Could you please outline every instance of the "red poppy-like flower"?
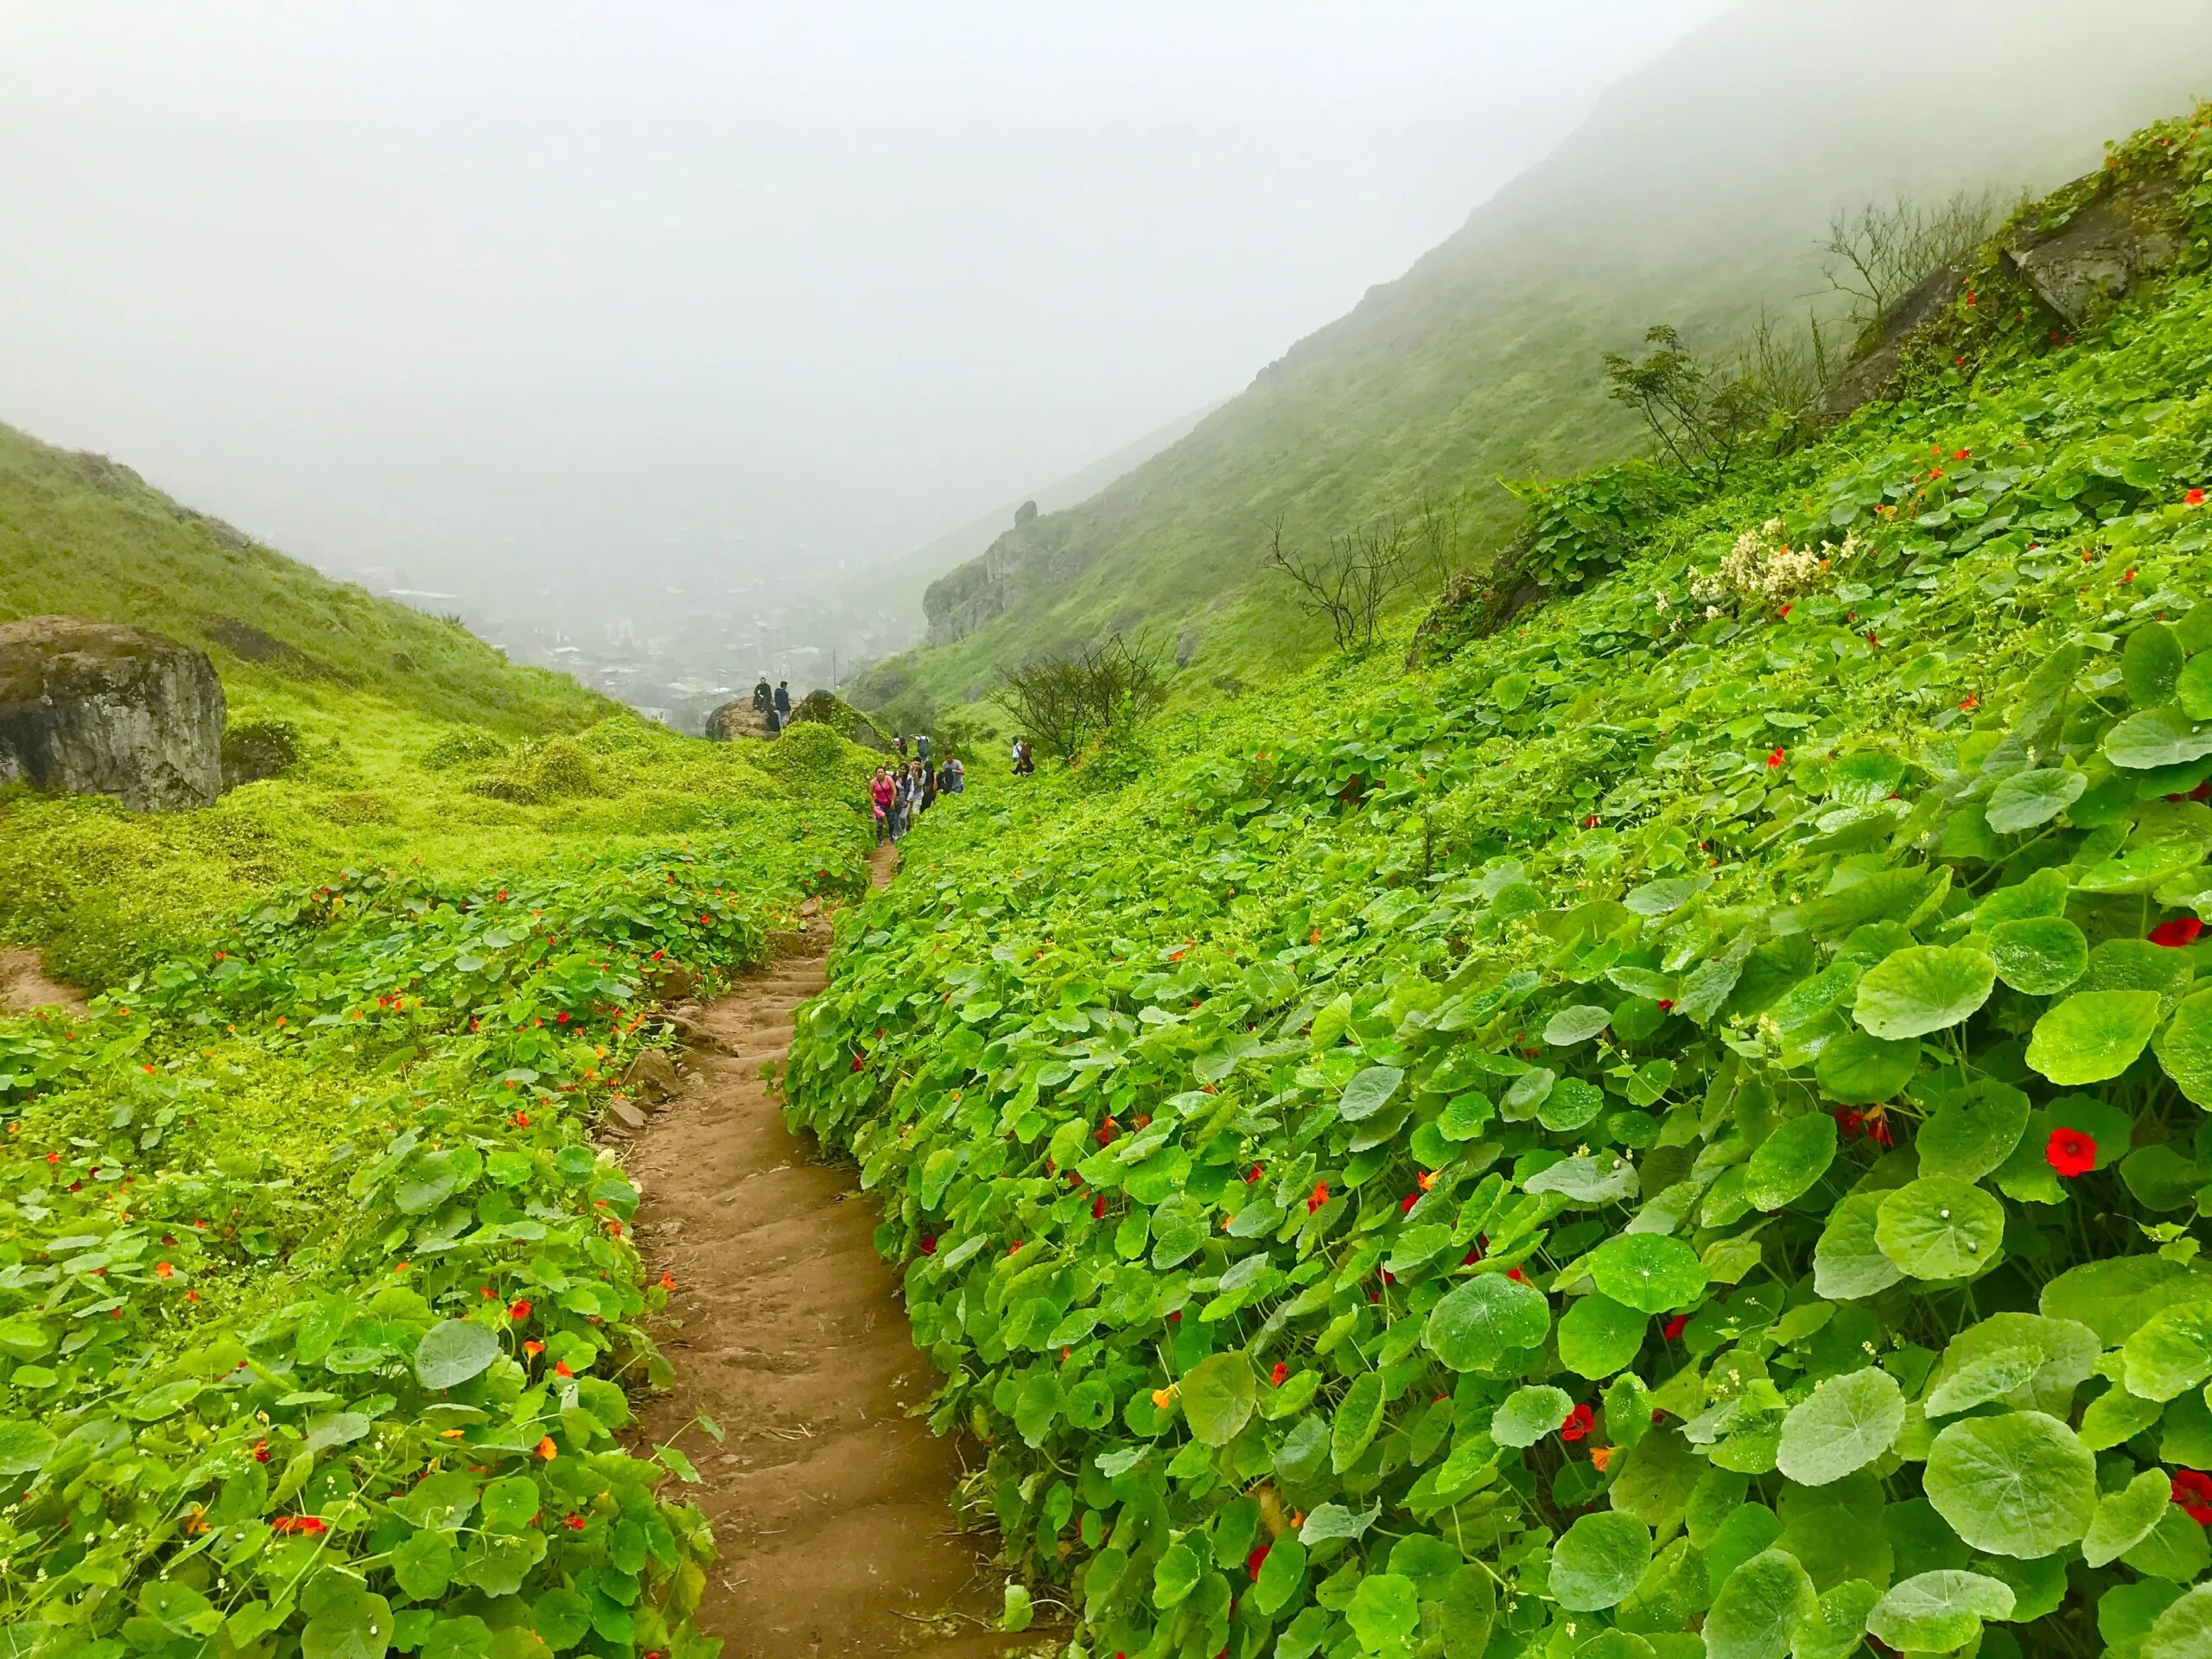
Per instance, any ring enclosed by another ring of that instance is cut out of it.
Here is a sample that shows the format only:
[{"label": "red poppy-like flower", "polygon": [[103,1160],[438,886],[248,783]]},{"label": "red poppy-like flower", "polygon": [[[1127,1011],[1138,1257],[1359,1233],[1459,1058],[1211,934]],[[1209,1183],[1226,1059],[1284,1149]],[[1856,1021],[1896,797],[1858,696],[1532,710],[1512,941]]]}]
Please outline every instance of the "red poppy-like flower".
[{"label": "red poppy-like flower", "polygon": [[1329,1188],[1325,1181],[1317,1184],[1307,1201],[1309,1216],[1329,1203],[1330,1196]]},{"label": "red poppy-like flower", "polygon": [[544,1344],[535,1339],[524,1341],[523,1345],[524,1352],[527,1357],[534,1357],[543,1351]]},{"label": "red poppy-like flower", "polygon": [[265,1439],[256,1442],[252,1449],[251,1454],[257,1463],[268,1463],[270,1455],[269,1443]]},{"label": "red poppy-like flower", "polygon": [[1778,616],[1782,618],[1787,618],[1793,607],[1793,604],[1786,602],[1780,607]]},{"label": "red poppy-like flower", "polygon": [[1784,749],[1778,745],[1766,756],[1766,766],[1770,769],[1777,769],[1784,764],[1786,757]]},{"label": "red poppy-like flower", "polygon": [[1526,1282],[1526,1277],[1521,1267],[1516,1266],[1508,1269],[1507,1277],[1516,1282]]},{"label": "red poppy-like flower", "polygon": [[2175,948],[2185,947],[2195,944],[2203,931],[2203,923],[2196,917],[2179,917],[2162,923],[2152,929],[2148,935],[2149,941],[2158,945]]},{"label": "red poppy-like flower", "polygon": [[1464,1255],[1461,1265],[1473,1265],[1482,1261],[1482,1252],[1478,1247],[1472,1247]]},{"label": "red poppy-like flower", "polygon": [[156,1276],[165,1279],[173,1276],[175,1270],[172,1263],[164,1261],[157,1262],[155,1268]]},{"label": "red poppy-like flower", "polygon": [[1841,1107],[1830,1113],[1837,1123],[1841,1139],[1847,1141],[1858,1138],[1866,1132],[1866,1115],[1855,1108]]},{"label": "red poppy-like flower", "polygon": [[675,1291],[677,1286],[671,1272],[664,1271],[658,1282],[660,1287],[667,1291]]},{"label": "red poppy-like flower", "polygon": [[1657,1007],[1663,1013],[1671,1012],[1675,1006],[1675,1001],[1671,999],[1662,999],[1657,1000]]},{"label": "red poppy-like flower", "polygon": [[933,1255],[937,1249],[937,1238],[932,1235],[925,1235],[921,1240],[919,1247],[924,1255]]},{"label": "red poppy-like flower", "polygon": [[1246,1561],[1249,1580],[1256,1582],[1271,1547],[1269,1544],[1262,1543],[1255,1548],[1249,1555]]},{"label": "red poppy-like flower", "polygon": [[1269,1381],[1271,1386],[1279,1387],[1287,1380],[1289,1374],[1287,1363],[1279,1362],[1274,1364],[1270,1374]]},{"label": "red poppy-like flower", "polygon": [[282,1516],[275,1518],[271,1523],[272,1530],[283,1533],[319,1535],[327,1531],[327,1522],[321,1517],[314,1516]]},{"label": "red poppy-like flower", "polygon": [[2097,1144],[2094,1137],[2081,1130],[2063,1127],[2052,1130],[2046,1144],[2045,1158],[2048,1164],[2060,1175],[2071,1179],[2089,1173],[2094,1166],[2098,1151]]},{"label": "red poppy-like flower", "polygon": [[565,1379],[573,1377],[574,1373],[565,1362],[556,1361],[555,1370],[556,1376]]},{"label": "red poppy-like flower", "polygon": [[1402,1214],[1408,1212],[1419,1201],[1422,1195],[1421,1192],[1417,1188],[1404,1196],[1401,1203]]},{"label": "red poppy-like flower", "polygon": [[1105,1214],[1106,1202],[1104,1195],[1101,1193],[1095,1198],[1091,1211],[1093,1220],[1103,1219]]},{"label": "red poppy-like flower", "polygon": [[2204,505],[2207,497],[2207,492],[2202,488],[2193,488],[2187,493],[2184,499],[2186,505],[2193,507]]},{"label": "red poppy-like flower", "polygon": [[2171,1500],[2201,1526],[2212,1526],[2212,1475],[2188,1469],[2178,1469],[2172,1474],[2171,1481]]},{"label": "red poppy-like flower", "polygon": [[1244,1179],[1247,1185],[1255,1184],[1262,1179],[1264,1173],[1264,1166],[1256,1162],[1251,1168]]},{"label": "red poppy-like flower", "polygon": [[865,1069],[866,1058],[864,1053],[856,1052],[854,1056],[850,1069],[854,1072],[860,1072]]},{"label": "red poppy-like flower", "polygon": [[586,1522],[581,1515],[571,1514],[564,1517],[563,1523],[567,1529],[575,1531],[585,1530]]},{"label": "red poppy-like flower", "polygon": [[1688,1314],[1677,1314],[1662,1327],[1662,1339],[1671,1342],[1680,1338],[1688,1323]]},{"label": "red poppy-like flower", "polygon": [[1559,1432],[1563,1440],[1572,1442],[1582,1440],[1591,1433],[1593,1426],[1593,1414],[1588,1403],[1577,1403],[1560,1427]]}]

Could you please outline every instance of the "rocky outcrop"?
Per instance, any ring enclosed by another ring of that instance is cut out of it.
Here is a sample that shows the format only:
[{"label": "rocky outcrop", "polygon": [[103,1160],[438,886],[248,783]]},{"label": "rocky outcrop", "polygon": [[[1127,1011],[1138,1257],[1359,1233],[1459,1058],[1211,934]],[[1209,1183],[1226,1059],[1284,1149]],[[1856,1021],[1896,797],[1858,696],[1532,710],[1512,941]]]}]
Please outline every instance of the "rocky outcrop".
[{"label": "rocky outcrop", "polygon": [[766,740],[773,736],[766,716],[753,707],[749,696],[719,706],[707,715],[703,726],[703,735],[715,741],[731,741],[747,738]]},{"label": "rocky outcrop", "polygon": [[993,542],[984,553],[930,584],[923,601],[928,622],[927,643],[932,646],[957,643],[1008,609],[1019,599],[1023,573],[1036,561],[1042,550],[1034,529],[1038,514],[1033,502],[1025,502],[1015,516],[1013,527]]},{"label": "rocky outcrop", "polygon": [[793,723],[812,721],[827,725],[841,736],[862,747],[882,753],[892,753],[894,747],[866,716],[827,690],[816,689],[794,707],[791,717]]},{"label": "rocky outcrop", "polygon": [[2142,187],[2089,203],[2054,231],[2016,238],[2003,250],[2004,263],[2028,282],[2042,302],[2074,329],[2088,322],[2100,305],[2126,297],[2143,278],[2170,266],[2185,245],[2171,223],[2171,188]]},{"label": "rocky outcrop", "polygon": [[67,617],[41,616],[0,626],[0,782],[25,781],[63,792],[112,794],[135,810],[165,810],[210,804],[221,792],[226,703],[220,682],[205,654],[165,637],[135,628]]},{"label": "rocky outcrop", "polygon": [[1935,270],[1896,303],[1862,344],[1860,352],[1839,375],[1823,399],[1823,413],[1838,420],[1881,394],[1895,378],[1907,340],[1916,329],[1942,315],[1961,293],[1963,278],[1957,270],[1946,266]]}]

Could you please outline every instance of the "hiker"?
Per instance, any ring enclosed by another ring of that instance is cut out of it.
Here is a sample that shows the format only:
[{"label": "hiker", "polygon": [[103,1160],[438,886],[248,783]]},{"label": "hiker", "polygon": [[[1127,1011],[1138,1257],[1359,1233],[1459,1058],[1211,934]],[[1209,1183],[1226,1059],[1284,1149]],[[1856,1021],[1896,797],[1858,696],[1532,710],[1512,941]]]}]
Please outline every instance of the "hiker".
[{"label": "hiker", "polygon": [[940,785],[941,792],[954,794],[964,794],[964,766],[957,756],[948,756],[944,762],[944,777]]},{"label": "hiker", "polygon": [[925,812],[935,804],[938,792],[938,785],[937,773],[925,759],[917,762],[918,787],[920,791],[920,806]]},{"label": "hiker", "polygon": [[931,740],[927,733],[918,734],[916,739],[916,750],[917,757],[925,770],[930,767]]},{"label": "hiker", "polygon": [[887,840],[895,840],[891,817],[897,791],[886,767],[879,766],[870,785],[870,795],[873,806],[876,834],[875,844],[880,846]]},{"label": "hiker", "polygon": [[787,680],[779,681],[773,695],[773,704],[779,728],[789,723],[792,707]]},{"label": "hiker", "polygon": [[771,687],[764,671],[760,676],[752,693],[752,704],[756,712],[766,717],[773,712],[773,699]]},{"label": "hiker", "polygon": [[1013,770],[1016,776],[1029,776],[1035,771],[1033,752],[1027,738],[1015,738],[1014,742],[1014,760]]},{"label": "hiker", "polygon": [[903,765],[908,755],[908,739],[904,734],[897,735],[895,740],[897,750]]}]

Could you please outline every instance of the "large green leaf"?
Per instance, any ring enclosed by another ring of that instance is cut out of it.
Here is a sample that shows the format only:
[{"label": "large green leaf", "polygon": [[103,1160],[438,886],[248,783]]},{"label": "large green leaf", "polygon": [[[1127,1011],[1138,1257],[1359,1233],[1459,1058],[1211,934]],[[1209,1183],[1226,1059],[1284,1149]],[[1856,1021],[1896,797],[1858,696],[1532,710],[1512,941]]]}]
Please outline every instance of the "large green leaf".
[{"label": "large green leaf", "polygon": [[1561,1363],[1579,1375],[1592,1380],[1609,1376],[1631,1363],[1643,1345],[1649,1317],[1598,1292],[1578,1298],[1559,1321],[1557,1344]]},{"label": "large green leaf", "polygon": [[1872,1463],[1892,1446],[1905,1419],[1903,1389],[1886,1372],[1872,1366],[1821,1381],[1809,1397],[1792,1408],[1783,1423],[1776,1465],[1787,1478],[1804,1486],[1824,1486]]},{"label": "large green leaf", "polygon": [[499,1357],[500,1348],[498,1338],[488,1327],[468,1321],[448,1319],[431,1327],[423,1337],[415,1352],[414,1367],[417,1378],[426,1389],[442,1389],[459,1386],[483,1372]]},{"label": "large green leaf", "polygon": [[2154,1313],[2126,1338],[2124,1349],[2126,1388],[2144,1399],[2166,1401],[2212,1376],[2212,1299],[2183,1303]]},{"label": "large green leaf", "polygon": [[1883,1592],[1865,1579],[1851,1579],[1821,1594],[1815,1614],[1799,1625],[1792,1639],[1791,1659],[1847,1659],[1863,1649],[1862,1637],[1867,1619]]},{"label": "large green leaf", "polygon": [[56,1446],[57,1438],[50,1429],[35,1422],[16,1420],[0,1422],[0,1476],[16,1476],[34,1473],[43,1467]]},{"label": "large green leaf", "polygon": [[1461,1371],[1491,1369],[1508,1360],[1512,1351],[1541,1346],[1550,1327],[1549,1308],[1541,1292],[1499,1274],[1484,1274],[1465,1281],[1446,1294],[1429,1313],[1424,1328],[1423,1344],[1450,1369]]},{"label": "large green leaf", "polygon": [[1561,1606],[1572,1611],[1593,1611],[1614,1606],[1634,1590],[1652,1561],[1653,1544],[1649,1529],[1633,1516],[1619,1510],[1603,1510],[1580,1516],[1554,1545],[1549,1584],[1551,1593]]},{"label": "large green leaf", "polygon": [[1923,1177],[1892,1192],[1882,1200],[1876,1219],[1875,1239],[1882,1253],[1905,1275],[1923,1280],[1947,1280],[1966,1277],[1980,1272],[1998,1260],[2004,1229],[2004,1208],[1999,1201],[1980,1188],[1951,1177]]},{"label": "large green leaf", "polygon": [[1210,1356],[1185,1374],[1177,1386],[1184,1413],[1194,1438],[1207,1446],[1225,1446],[1239,1433],[1252,1416],[1256,1383],[1248,1357],[1240,1350]]},{"label": "large green leaf", "polygon": [[1370,1444],[1382,1423],[1385,1405],[1382,1375],[1374,1371],[1364,1371],[1356,1377],[1336,1408],[1332,1427],[1332,1469],[1339,1474],[1351,1468]]},{"label": "large green leaf", "polygon": [[1417,1591],[1412,1580],[1395,1573],[1371,1573],[1359,1580],[1344,1614],[1366,1653],[1381,1653],[1398,1648],[1421,1624]]},{"label": "large green leaf", "polygon": [[358,1589],[346,1589],[307,1623],[300,1633],[302,1659],[382,1659],[391,1641],[393,1618],[389,1604],[382,1597]]},{"label": "large green leaf", "polygon": [[2028,1122],[2031,1109],[2028,1096],[2003,1084],[1987,1083],[1974,1096],[1948,1098],[1921,1126],[1914,1142],[1922,1174],[1946,1176],[1973,1182],[2003,1165],[2018,1144]]},{"label": "large green leaf", "polygon": [[1484,1567],[1470,1563],[1453,1571],[1440,1602],[1445,1659],[1480,1659],[1487,1648],[1496,1617],[1496,1583],[1491,1572]]},{"label": "large green leaf", "polygon": [[2171,1479],[2160,1470],[2140,1472],[2124,1489],[2102,1495],[2082,1544],[2083,1560],[2092,1567],[2101,1567],[2118,1558],[2146,1536],[2167,1510],[2171,1499]]},{"label": "large green leaf", "polygon": [[2212,1650],[2212,1585],[2196,1585],[2161,1612],[2142,1640],[2139,1659],[2201,1659]]},{"label": "large green leaf", "polygon": [[1681,1240],[1656,1233],[1631,1233],[1608,1239],[1592,1255],[1589,1268],[1599,1290],[1615,1301],[1649,1315],[1692,1306],[1704,1293],[1709,1274],[1695,1252]]},{"label": "large green leaf", "polygon": [[1961,1646],[1979,1634],[1983,1619],[2009,1619],[2014,1612],[2015,1597],[2012,1588],[1999,1580],[1966,1570],[1942,1569],[1918,1574],[1893,1586],[1869,1613],[1867,1631],[1893,1648],[1928,1653],[1944,1652]]},{"label": "large green leaf", "polygon": [[2168,1026],[2158,1036],[2154,1048],[2164,1069],[2187,1098],[2199,1106],[2212,1108],[2212,989],[2189,995],[2179,1002]]},{"label": "large green leaf", "polygon": [[2026,1053],[2027,1064],[2056,1084],[2071,1085],[2101,1081],[2119,1076],[2139,1054],[2158,1025],[2162,1001],[2157,993],[2138,989],[2075,993],[2045,1012],[2036,1023]]},{"label": "large green leaf", "polygon": [[2118,722],[2106,734],[2101,749],[2115,766],[2130,770],[2147,770],[2197,760],[2212,753],[2212,730],[2199,734],[2185,711],[2171,705],[2134,714]]},{"label": "large green leaf", "polygon": [[1573,1402],[1561,1389],[1547,1385],[1523,1387],[1516,1390],[1495,1412],[1489,1429],[1497,1444],[1522,1449],[1532,1446],[1559,1429],[1571,1414]]},{"label": "large green leaf", "polygon": [[1854,1027],[1828,1039],[1815,1060],[1815,1079],[1822,1091],[1831,1098],[1849,1104],[1869,1104],[1889,1100],[1911,1079],[1919,1067],[1920,1044],[1917,1039],[1884,1039]]},{"label": "large green leaf", "polygon": [[2087,787],[2087,777],[2078,771],[2048,768],[2017,772],[1999,782],[1993,791],[1984,810],[1988,827],[2000,834],[2019,833],[2051,820],[2078,799]]},{"label": "large green leaf", "polygon": [[1990,957],[1966,948],[1915,945],[1897,950],[1870,969],[1859,982],[1853,1015],[1862,1027],[1877,1037],[1892,1039],[1912,1038],[1955,1025],[1968,1017],[1986,1001],[1995,982],[1995,967]]},{"label": "large green leaf", "polygon": [[2098,1497],[2094,1458],[2064,1422],[2040,1412],[2026,1411],[1955,1421],[1936,1436],[1923,1469],[1923,1488],[1930,1502],[1960,1538],[1978,1550],[2025,1560],[2039,1557],[2082,1540],[2094,1516]]},{"label": "large green leaf", "polygon": [[1358,1072],[1346,1084],[1338,1107],[1340,1116],[1348,1122],[1358,1122],[1374,1116],[1395,1096],[1405,1077],[1402,1069],[1390,1066],[1371,1066]]},{"label": "large green leaf", "polygon": [[1788,1120],[1761,1142],[1747,1163],[1743,1196],[1758,1211],[1781,1210],[1809,1191],[1834,1160],[1840,1135],[1835,1120],[1824,1112],[1811,1110]]},{"label": "large green leaf", "polygon": [[2088,939],[2078,926],[2063,918],[2051,917],[2000,922],[1990,929],[1986,936],[1999,977],[2011,988],[2036,996],[2055,994],[2078,980],[2088,965]]},{"label": "large green leaf", "polygon": [[1778,1659],[1789,1650],[1793,1635],[1800,1625],[1818,1614],[1818,1598],[1808,1575],[1793,1556],[1779,1549],[1769,1549],[1738,1566],[1722,1586],[1706,1618],[1704,1634],[1707,1659]]},{"label": "large green leaf", "polygon": [[1897,1282],[1903,1275],[1898,1265],[1885,1254],[1877,1239],[1878,1222],[1885,1194],[1864,1192],[1844,1198],[1830,1213],[1827,1223],[1815,1246],[1814,1259],[1815,1291],[1825,1300],[1849,1300],[1872,1295]]},{"label": "large green leaf", "polygon": [[2212,1298],[2212,1266],[2198,1262],[2183,1264],[2148,1254],[2088,1262],[2070,1268],[2045,1285],[2039,1294],[2038,1308],[2047,1316],[2077,1321],[2091,1328],[2106,1347],[2120,1346],[2149,1319],[2168,1307]]}]

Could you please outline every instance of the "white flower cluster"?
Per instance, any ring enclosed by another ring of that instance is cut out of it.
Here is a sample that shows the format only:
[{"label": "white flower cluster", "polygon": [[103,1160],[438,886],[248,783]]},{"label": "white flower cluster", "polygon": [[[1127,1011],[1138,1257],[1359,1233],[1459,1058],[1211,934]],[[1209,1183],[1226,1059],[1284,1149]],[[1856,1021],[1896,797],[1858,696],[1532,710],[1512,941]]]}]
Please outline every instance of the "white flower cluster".
[{"label": "white flower cluster", "polygon": [[1843,543],[1823,543],[1816,549],[1793,549],[1783,540],[1787,530],[1782,518],[1773,518],[1756,531],[1745,531],[1716,569],[1709,573],[1692,572],[1691,592],[1695,599],[1709,601],[1743,595],[1769,602],[1784,601],[1816,588],[1834,565],[1855,557],[1863,550],[1853,534],[1847,534]]}]

